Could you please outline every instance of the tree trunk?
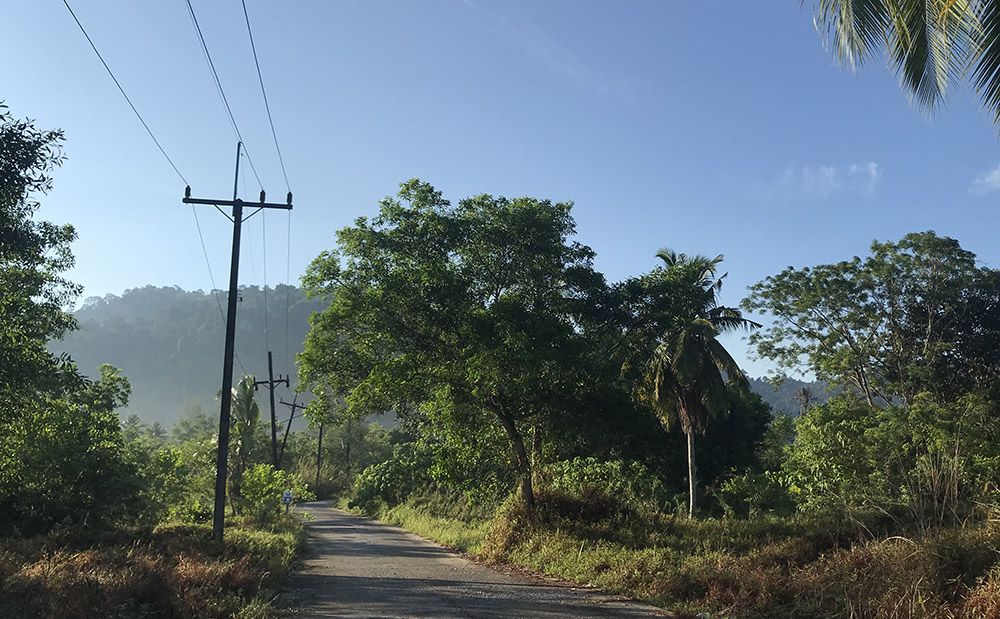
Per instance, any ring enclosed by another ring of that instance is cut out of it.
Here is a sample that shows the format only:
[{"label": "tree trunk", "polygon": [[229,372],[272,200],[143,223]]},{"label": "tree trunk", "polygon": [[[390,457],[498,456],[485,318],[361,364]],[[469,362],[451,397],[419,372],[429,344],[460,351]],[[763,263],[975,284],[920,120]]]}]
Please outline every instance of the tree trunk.
[{"label": "tree trunk", "polygon": [[533,492],[531,463],[521,434],[517,428],[514,419],[501,410],[497,408],[495,411],[500,422],[513,446],[517,463],[522,499],[528,512],[534,511],[535,502]]},{"label": "tree trunk", "polygon": [[694,441],[694,432],[692,428],[687,434],[688,471],[689,483],[689,518],[694,518],[695,511],[697,506],[697,485]]}]

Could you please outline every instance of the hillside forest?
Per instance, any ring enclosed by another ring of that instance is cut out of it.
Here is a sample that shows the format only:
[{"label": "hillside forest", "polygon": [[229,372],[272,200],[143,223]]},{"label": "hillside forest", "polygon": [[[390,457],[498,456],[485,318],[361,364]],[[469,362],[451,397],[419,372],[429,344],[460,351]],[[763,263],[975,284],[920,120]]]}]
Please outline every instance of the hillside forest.
[{"label": "hillside forest", "polygon": [[[268,340],[262,341],[263,290],[244,288],[238,352],[248,372],[234,387],[225,543],[209,538],[218,428],[214,405],[221,350],[215,295],[149,288],[86,302],[73,314],[81,289],[64,276],[73,263],[74,229],[37,216],[61,161],[62,136],[4,112],[0,122],[0,373],[0,519],[0,615],[87,617],[95,609],[117,616],[268,616],[302,541],[301,521],[281,508],[281,493],[292,488],[298,501],[319,497],[408,528],[493,562],[510,563],[651,601],[683,616],[703,612],[742,617],[984,617],[1000,615],[1000,530],[996,528],[1000,453],[1000,271],[983,265],[957,241],[926,230],[872,243],[867,256],[787,269],[755,284],[745,294],[727,289],[722,247],[692,256],[654,247],[640,273],[612,282],[594,267],[595,252],[576,236],[572,204],[542,198],[477,195],[452,202],[426,181],[408,180],[379,204],[378,214],[337,231],[335,244],[314,259],[296,287],[267,291],[275,299],[288,298],[288,349],[279,358],[283,372],[293,367],[307,426],[292,432],[276,460],[264,393],[254,388],[268,346],[285,348],[285,303],[270,303]],[[756,353],[787,373],[816,377],[820,384],[784,383],[779,412],[761,396],[718,337],[727,332],[744,332]],[[130,401],[141,376],[145,396]]]}]

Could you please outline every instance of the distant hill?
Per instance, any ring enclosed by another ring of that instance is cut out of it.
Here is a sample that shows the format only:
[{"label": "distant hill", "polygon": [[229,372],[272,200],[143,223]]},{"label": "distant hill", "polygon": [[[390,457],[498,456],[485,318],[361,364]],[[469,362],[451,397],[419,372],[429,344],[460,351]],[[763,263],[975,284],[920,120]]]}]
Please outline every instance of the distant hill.
[{"label": "distant hill", "polygon": [[812,400],[811,405],[826,402],[831,396],[827,383],[820,381],[805,382],[790,378],[786,378],[777,384],[767,379],[759,378],[750,378],[750,389],[761,396],[763,400],[771,406],[775,413],[780,413],[795,417],[800,414],[801,406],[799,394],[803,388],[808,389]]},{"label": "distant hill", "polygon": [[[122,369],[132,384],[133,393],[124,415],[135,413],[145,421],[171,425],[186,408],[201,407],[206,413],[219,407],[216,397],[221,385],[226,292],[185,291],[177,287],[146,287],[127,290],[120,296],[91,297],[75,312],[80,328],[62,341],[53,343],[54,352],[67,352],[87,375],[96,376],[100,363],[109,363]],[[308,316],[324,307],[323,302],[306,299],[302,290],[293,286],[280,285],[267,290],[267,334],[265,339],[264,291],[257,286],[241,287],[237,323],[235,376],[245,371],[261,379],[267,376],[267,349],[272,350],[275,374],[290,374],[295,385],[294,356],[301,352],[308,329]],[[800,411],[794,393],[807,386],[818,403],[828,399],[826,385],[789,379],[777,387],[763,379],[751,379],[751,388],[778,412],[794,416]],[[275,394],[286,399],[291,397],[291,392],[281,387]],[[286,339],[286,300],[288,309]],[[288,414],[282,406],[279,415]]]},{"label": "distant hill", "polygon": [[[91,297],[75,312],[80,328],[62,341],[51,344],[54,351],[68,353],[86,374],[94,377],[101,363],[109,363],[122,369],[132,384],[133,392],[129,406],[122,414],[136,413],[145,421],[171,425],[185,408],[200,406],[207,412],[218,407],[216,397],[221,385],[226,292],[184,291],[178,287],[146,287],[126,291],[120,296]],[[264,291],[257,286],[241,287],[237,316],[236,352],[238,359],[234,372],[237,377],[245,371],[260,378],[267,377],[267,349],[273,351],[274,374],[290,375],[295,386],[294,356],[301,351],[308,328],[308,315],[323,308],[322,302],[307,299],[298,287],[280,285],[267,289],[266,338],[265,333]],[[287,400],[292,393],[281,387],[276,393]]]}]

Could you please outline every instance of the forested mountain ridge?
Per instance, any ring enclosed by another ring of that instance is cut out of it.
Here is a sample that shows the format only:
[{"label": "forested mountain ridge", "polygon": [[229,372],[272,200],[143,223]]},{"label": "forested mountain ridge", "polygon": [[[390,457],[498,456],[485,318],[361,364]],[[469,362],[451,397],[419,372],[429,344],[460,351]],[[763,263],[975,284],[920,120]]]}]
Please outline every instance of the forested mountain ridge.
[{"label": "forested mountain ridge", "polygon": [[[145,421],[170,426],[184,409],[198,406],[207,411],[214,409],[221,380],[226,292],[186,291],[178,287],[145,287],[126,290],[123,294],[87,298],[74,314],[80,328],[51,345],[54,351],[68,353],[86,375],[97,376],[100,363],[108,363],[121,369],[132,385],[132,396],[122,415],[136,414]],[[264,290],[256,286],[241,287],[237,319],[236,351],[239,358],[234,368],[237,375],[244,371],[266,379],[268,343],[273,355],[274,374],[291,375],[293,388],[296,380],[295,355],[301,352],[308,328],[308,316],[324,306],[323,301],[306,299],[302,290],[294,286],[279,285],[267,290],[267,335],[265,339]],[[787,378],[778,388],[765,379],[751,379],[749,386],[777,411],[796,416],[800,409],[794,393],[807,386],[819,403],[826,400],[826,386]],[[288,306],[287,337],[286,341],[286,297]]]},{"label": "forested mountain ridge", "polygon": [[[221,382],[226,292],[185,291],[177,287],[146,287],[126,290],[121,296],[88,297],[74,314],[80,328],[50,345],[54,352],[66,352],[86,375],[97,376],[100,364],[108,363],[121,369],[132,385],[132,395],[122,415],[137,414],[145,421],[171,425],[185,408],[199,406],[206,410],[214,408]],[[237,315],[235,374],[250,373],[259,379],[267,377],[267,350],[273,351],[274,374],[291,375],[291,385],[295,386],[294,356],[301,351],[308,327],[308,315],[324,306],[322,302],[306,299],[301,289],[294,286],[279,285],[266,291],[266,315],[264,290],[256,286],[241,287]]]}]

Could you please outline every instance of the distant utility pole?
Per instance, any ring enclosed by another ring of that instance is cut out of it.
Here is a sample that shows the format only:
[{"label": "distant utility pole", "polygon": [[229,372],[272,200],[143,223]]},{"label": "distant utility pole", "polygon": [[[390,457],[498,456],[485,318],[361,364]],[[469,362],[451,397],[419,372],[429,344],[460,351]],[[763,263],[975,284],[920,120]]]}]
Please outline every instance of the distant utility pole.
[{"label": "distant utility pole", "polygon": [[288,403],[283,400],[279,402],[284,405],[289,406],[291,410],[286,427],[281,447],[278,458],[279,462],[283,459],[283,455],[290,430],[291,425],[297,409],[305,409],[307,405],[298,404],[297,401],[298,394],[296,393],[292,403]]},{"label": "distant utility pole", "polygon": [[272,352],[268,351],[267,355],[268,359],[268,373],[269,379],[266,381],[255,381],[255,390],[258,386],[263,385],[268,386],[269,394],[271,429],[272,461],[275,468],[280,468],[277,443],[277,429],[275,409],[274,390],[275,386],[283,383],[288,388],[290,388],[288,376],[283,377],[279,374],[278,379],[274,379],[272,357]]},{"label": "distant utility pole", "polygon": [[322,444],[324,425],[321,421],[319,428],[316,471],[316,478],[315,487],[318,488],[320,479],[320,474],[322,450]]},{"label": "distant utility pole", "polygon": [[238,287],[238,278],[241,232],[244,205],[258,208],[246,218],[248,219],[264,208],[292,210],[292,193],[288,192],[285,204],[269,203],[265,202],[265,192],[261,189],[259,203],[245,202],[238,197],[239,162],[243,143],[238,141],[233,196],[232,200],[192,198],[190,185],[186,187],[183,203],[214,206],[225,214],[221,206],[232,206],[232,216],[227,216],[233,223],[233,234],[223,367],[219,432],[213,522],[213,536],[218,542],[223,542],[230,421],[232,398],[233,367]]}]

